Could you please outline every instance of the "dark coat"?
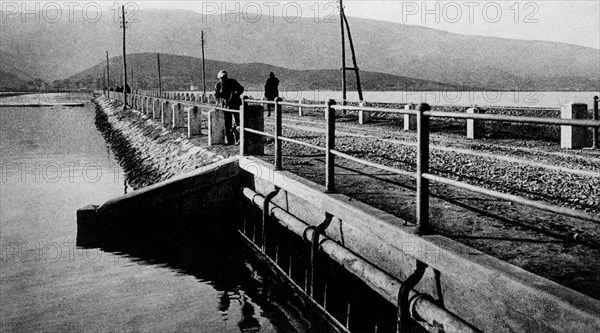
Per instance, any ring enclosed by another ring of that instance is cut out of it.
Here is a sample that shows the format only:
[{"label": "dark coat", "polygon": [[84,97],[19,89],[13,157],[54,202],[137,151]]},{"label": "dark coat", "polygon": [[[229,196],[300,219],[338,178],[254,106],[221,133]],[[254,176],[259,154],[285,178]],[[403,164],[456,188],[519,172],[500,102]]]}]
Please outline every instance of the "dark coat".
[{"label": "dark coat", "polygon": [[231,109],[239,109],[242,103],[240,97],[244,93],[244,88],[239,82],[234,79],[228,79],[222,82],[218,82],[215,87],[215,98],[221,101],[222,106]]},{"label": "dark coat", "polygon": [[279,82],[280,82],[278,78],[273,76],[268,78],[265,85],[265,98],[268,100],[273,100],[277,97],[279,96],[278,88]]}]

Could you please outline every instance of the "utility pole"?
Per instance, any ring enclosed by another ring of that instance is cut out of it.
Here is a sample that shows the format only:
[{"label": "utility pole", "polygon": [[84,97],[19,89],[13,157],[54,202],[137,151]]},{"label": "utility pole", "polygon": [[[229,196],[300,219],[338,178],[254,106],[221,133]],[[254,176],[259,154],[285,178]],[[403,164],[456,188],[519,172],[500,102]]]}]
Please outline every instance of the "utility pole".
[{"label": "utility pole", "polygon": [[131,68],[131,78],[130,83],[131,81],[131,87],[133,93],[134,79],[134,70],[135,69]]},{"label": "utility pole", "polygon": [[357,89],[359,97],[359,101],[362,102],[363,100],[363,96],[360,81],[359,70],[356,59],[354,46],[353,43],[347,18],[344,13],[343,17],[346,27],[348,34],[348,39],[352,54],[352,59],[354,68],[347,68],[350,70],[354,70],[357,82]]},{"label": "utility pole", "polygon": [[342,74],[342,105],[346,105],[347,92],[346,83],[346,72],[345,49],[345,44],[344,21],[344,17],[343,0],[340,0],[339,4],[340,10],[340,18],[341,32],[342,62],[342,68],[341,66]]},{"label": "utility pole", "polygon": [[204,48],[205,44],[204,37],[204,33],[205,32],[201,31],[201,36],[202,56],[202,66],[203,86],[203,96],[207,95],[206,94],[206,88],[205,69],[205,55]]},{"label": "utility pole", "polygon": [[102,88],[103,92],[106,87],[106,89],[108,88],[106,84],[106,69],[107,68],[103,67],[103,86]]},{"label": "utility pole", "polygon": [[108,84],[107,89],[107,95],[110,101],[110,78],[109,61],[109,56],[108,51],[106,51],[106,56],[107,66],[106,70],[107,72],[107,80]]},{"label": "utility pole", "polygon": [[[339,0],[340,12],[341,39],[342,51],[342,81],[343,105],[346,105],[347,92],[346,73],[347,70],[353,70],[356,76],[359,99],[362,103],[363,99],[362,88],[361,89],[359,70],[356,59],[355,51],[351,35],[350,30],[349,24],[345,14],[343,4],[343,0]],[[347,30],[349,43],[352,54],[353,67],[346,67],[345,32],[344,28]]]},{"label": "utility pole", "polygon": [[161,54],[157,53],[157,61],[158,73],[159,91],[159,95],[162,96],[162,87],[161,72],[160,55]]},{"label": "utility pole", "polygon": [[123,88],[123,110],[125,110],[127,106],[127,77],[126,54],[126,23],[127,25],[125,14],[125,9],[123,4],[122,9],[122,17],[123,39],[123,81],[124,79]]}]

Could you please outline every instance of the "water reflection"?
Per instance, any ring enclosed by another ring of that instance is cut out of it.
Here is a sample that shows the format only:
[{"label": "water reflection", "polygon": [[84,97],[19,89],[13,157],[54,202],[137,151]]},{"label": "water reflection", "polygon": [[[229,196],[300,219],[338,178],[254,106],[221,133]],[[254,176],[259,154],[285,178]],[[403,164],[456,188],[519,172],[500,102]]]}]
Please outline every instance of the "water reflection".
[{"label": "water reflection", "polygon": [[[266,291],[249,262],[245,248],[239,241],[236,231],[227,225],[234,225],[229,221],[209,221],[202,219],[187,219],[173,215],[167,231],[161,219],[152,221],[147,215],[135,221],[127,218],[116,221],[103,221],[116,227],[105,233],[88,233],[84,230],[78,230],[77,246],[86,249],[96,249],[130,258],[142,265],[163,267],[181,274],[194,276],[198,280],[209,284],[217,291],[215,303],[223,321],[234,320],[240,332],[296,332],[301,331],[289,324],[285,315],[277,305],[269,303],[264,295]],[[269,317],[265,319],[264,314],[268,313]]]}]

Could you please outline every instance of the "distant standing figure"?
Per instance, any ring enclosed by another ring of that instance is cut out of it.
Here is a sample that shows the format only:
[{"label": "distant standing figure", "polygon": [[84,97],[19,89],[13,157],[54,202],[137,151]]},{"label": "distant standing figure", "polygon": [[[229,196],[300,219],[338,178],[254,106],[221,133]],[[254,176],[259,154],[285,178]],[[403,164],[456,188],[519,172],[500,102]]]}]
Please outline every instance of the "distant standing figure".
[{"label": "distant standing figure", "polygon": [[[280,81],[279,80],[272,71],[269,73],[269,77],[267,80],[265,84],[265,98],[270,101],[272,101],[279,96],[278,86]],[[272,109],[273,109],[273,105],[269,104],[267,105],[268,115],[269,117]]]},{"label": "distant standing figure", "polygon": [[[228,78],[227,71],[221,70],[216,77],[221,81],[216,84],[214,96],[223,108],[226,108],[238,111],[242,103],[240,96],[244,93],[244,88],[237,80]],[[227,144],[238,144],[239,140],[239,132],[236,127],[239,126],[239,113],[235,112],[225,112],[225,127],[227,142]],[[234,118],[235,124],[232,123],[232,117]]]}]

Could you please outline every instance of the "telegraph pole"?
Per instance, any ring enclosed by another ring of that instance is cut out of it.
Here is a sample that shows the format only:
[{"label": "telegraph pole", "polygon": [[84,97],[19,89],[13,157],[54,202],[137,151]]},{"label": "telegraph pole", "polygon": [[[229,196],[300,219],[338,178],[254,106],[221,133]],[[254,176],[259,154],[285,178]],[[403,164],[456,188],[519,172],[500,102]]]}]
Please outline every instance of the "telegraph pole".
[{"label": "telegraph pole", "polygon": [[107,66],[106,70],[107,72],[107,80],[108,84],[107,89],[107,95],[110,101],[110,78],[109,61],[109,56],[108,51],[106,51],[106,56]]},{"label": "telegraph pole", "polygon": [[124,5],[122,7],[122,17],[123,39],[123,81],[124,79],[123,88],[123,110],[125,110],[127,106],[127,77],[126,54],[126,26],[127,22],[126,21]]},{"label": "telegraph pole", "polygon": [[159,91],[159,95],[162,96],[162,89],[161,72],[160,55],[161,54],[157,53],[157,61],[158,73]]},{"label": "telegraph pole", "polygon": [[354,70],[357,82],[357,89],[359,97],[359,101],[362,102],[363,100],[363,96],[360,81],[359,70],[356,59],[354,46],[353,43],[347,18],[346,19],[345,13],[343,16],[346,27],[348,34],[348,39],[352,54],[353,68],[347,68],[350,70]]},{"label": "telegraph pole", "polygon": [[[359,70],[356,59],[355,51],[351,35],[350,30],[349,24],[346,16],[344,12],[343,4],[343,0],[339,0],[340,12],[341,39],[342,51],[342,72],[343,104],[346,104],[347,93],[346,72],[348,70],[352,70],[355,72],[357,83],[357,89],[360,101],[363,101],[362,87],[361,89]],[[345,32],[345,28],[347,31],[349,43],[352,55],[353,67],[346,67]]]},{"label": "telegraph pole", "polygon": [[105,87],[107,90],[108,88],[106,84],[106,69],[107,68],[103,67],[103,86],[102,90],[104,91]]},{"label": "telegraph pole", "polygon": [[134,70],[135,69],[131,68],[131,78],[130,83],[131,81],[131,87],[133,93],[134,77]]},{"label": "telegraph pole", "polygon": [[205,55],[204,48],[205,44],[204,37],[204,33],[205,32],[201,31],[201,36],[202,56],[202,66],[203,86],[203,96],[207,95],[206,94],[206,88],[205,69]]},{"label": "telegraph pole", "polygon": [[344,21],[344,17],[343,0],[340,0],[339,4],[340,10],[340,17],[341,33],[342,63],[342,68],[341,66],[342,74],[342,89],[343,87],[342,94],[342,105],[346,105],[347,92],[346,89],[346,72],[345,49],[345,44]]}]

